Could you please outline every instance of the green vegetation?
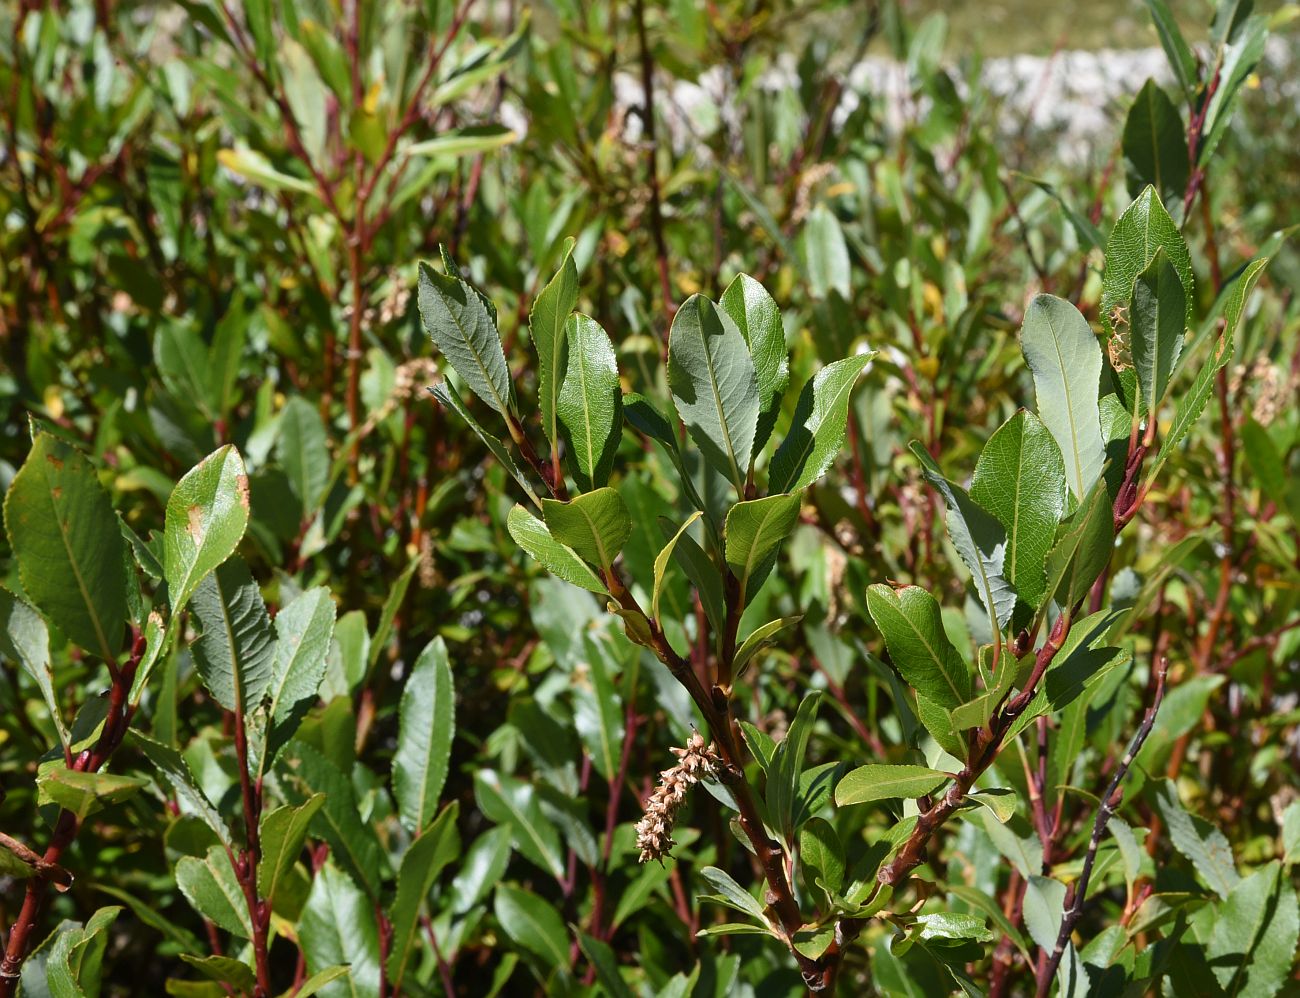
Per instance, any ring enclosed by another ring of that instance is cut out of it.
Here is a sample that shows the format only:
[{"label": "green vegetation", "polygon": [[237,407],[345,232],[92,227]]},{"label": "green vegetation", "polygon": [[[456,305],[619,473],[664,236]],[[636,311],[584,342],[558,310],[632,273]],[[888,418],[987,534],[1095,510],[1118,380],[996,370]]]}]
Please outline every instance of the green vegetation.
[{"label": "green vegetation", "polygon": [[[0,379],[0,712],[0,995],[409,995],[1056,994],[1285,995],[1297,992],[1300,672],[1300,302],[1291,229],[1300,195],[1293,65],[1264,58],[1296,12],[1224,0],[1205,16],[1155,0],[1089,16],[1098,44],[1152,31],[1168,73],[1126,80],[1111,130],[1084,154],[999,101],[980,76],[969,12],[914,17],[894,3],[547,4],[185,0],[177,5],[27,4],[2,12]],[[848,69],[866,54],[891,57],[901,91],[878,92]]]}]

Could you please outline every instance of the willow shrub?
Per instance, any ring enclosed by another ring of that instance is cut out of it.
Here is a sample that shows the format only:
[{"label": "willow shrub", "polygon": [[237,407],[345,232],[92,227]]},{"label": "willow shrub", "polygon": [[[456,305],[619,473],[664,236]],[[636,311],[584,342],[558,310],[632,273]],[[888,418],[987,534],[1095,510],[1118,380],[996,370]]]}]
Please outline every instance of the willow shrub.
[{"label": "willow shrub", "polygon": [[[1283,659],[1294,654],[1296,416],[1276,411],[1295,319],[1275,297],[1250,316],[1246,300],[1283,238],[1224,271],[1206,181],[1269,27],[1246,3],[1221,3],[1205,46],[1189,46],[1161,1],[1149,2],[1174,84],[1142,86],[1122,132],[1127,211],[1101,186],[1089,215],[1047,186],[1030,213],[1003,183],[992,145],[939,61],[941,20],[909,32],[886,4],[885,31],[931,113],[880,156],[868,106],[835,121],[839,90],[809,46],[796,95],[743,90],[751,125],[737,146],[720,116],[709,163],[683,156],[648,216],[640,187],[602,169],[613,71],[645,46],[645,10],[591,12],[590,29],[537,40],[522,19],[495,42],[458,7],[361,7],[357,28],[326,32],[292,5],[196,6],[164,94],[139,70],[150,40],[139,25],[23,8],[8,120],[27,152],[8,158],[12,240],[29,269],[14,298],[26,339],[21,405],[38,413],[5,473],[8,560],[0,604],[2,814],[0,994],[361,995],[506,993],[711,995],[802,992],[1272,995],[1294,986],[1300,811],[1286,788],[1295,717]],[[531,117],[526,196],[507,200],[480,156],[514,137],[489,124],[429,135],[428,101],[460,114],[463,95],[509,71]],[[643,291],[703,244],[710,227],[720,246],[713,279],[742,257],[778,294],[746,275],[676,306],[661,366]],[[441,353],[440,413],[409,403],[427,355],[395,367],[380,341],[421,321]],[[451,260],[379,282],[372,271],[417,253],[438,229],[463,234],[479,284],[503,295],[502,317]],[[686,79],[708,68],[707,27],[673,8],[674,69]],[[853,183],[765,181],[772,149]],[[58,183],[60,150],[76,142],[106,156],[71,186]],[[533,303],[531,270],[568,232],[580,235]],[[726,175],[715,218],[688,210],[692,182]],[[465,154],[481,158],[443,187],[443,162],[404,174],[407,160]],[[1017,311],[1019,240],[1042,293]],[[107,233],[121,199],[148,255]],[[1056,198],[1071,231],[1048,255],[1039,251]],[[112,161],[128,145],[154,167],[146,186]],[[202,227],[166,206],[214,197]],[[136,304],[107,316],[95,300],[110,285]],[[355,305],[394,283],[400,293],[375,316]],[[192,109],[185,60],[212,89]],[[217,159],[272,198],[224,183]],[[1018,334],[1023,363],[999,350],[1002,327]],[[946,138],[958,146],[947,171],[929,151]],[[924,445],[894,446],[904,426],[925,433]],[[606,255],[626,230],[645,245]],[[743,180],[735,148],[762,167]],[[46,283],[56,260],[76,279]],[[750,27],[743,9],[714,25]],[[481,465],[473,433],[501,467]],[[728,59],[753,41],[738,27]]]},{"label": "willow shrub", "polygon": [[[734,683],[798,617],[744,621],[799,517],[805,491],[821,479],[843,445],[851,390],[874,356],[870,351],[828,363],[800,389],[789,425],[772,439],[790,374],[780,309],[760,283],[741,274],[715,302],[697,293],[676,310],[666,350],[671,413],[638,394],[623,394],[610,338],[592,318],[575,312],[579,279],[570,257],[534,302],[530,317],[537,399],[521,404],[496,331],[494,306],[446,260],[447,274],[421,264],[418,302],[425,328],[460,381],[494,412],[507,434],[476,420],[448,380],[431,391],[477,431],[513,475],[532,508],[516,504],[508,519],[512,538],[552,574],[604,598],[629,640],[650,650],[690,697],[694,722],[709,734],[678,750],[637,828],[641,862],[665,861],[673,828],[691,786],[710,780],[756,866],[749,885],[716,866],[700,870],[711,900],[732,910],[731,920],[700,935],[761,934],[788,950],[812,991],[832,986],[846,951],[873,918],[892,926],[891,957],[929,965],[944,989],[980,990],[966,968],[1005,931],[1022,948],[1027,941],[996,908],[923,902],[927,894],[967,900],[963,884],[945,882],[942,830],[953,819],[973,822],[993,835],[1018,811],[1020,794],[990,769],[1053,725],[1060,741],[1039,762],[1065,773],[1085,727],[1126,706],[1116,687],[1132,670],[1147,677],[1149,705],[1106,784],[1095,787],[1096,818],[1080,825],[1082,868],[1071,888],[1047,875],[1050,856],[1024,857],[1026,931],[1039,949],[1037,993],[1087,991],[1091,975],[1106,976],[1118,987],[1145,987],[1164,976],[1154,939],[1178,940],[1233,990],[1243,974],[1280,983],[1291,954],[1260,953],[1231,923],[1247,910],[1256,929],[1296,937],[1297,896],[1276,862],[1240,882],[1232,872],[1221,901],[1206,906],[1206,924],[1223,926],[1188,944],[1179,921],[1155,917],[1079,944],[1073,937],[1099,856],[1132,885],[1141,872],[1140,838],[1120,816],[1127,775],[1151,730],[1166,689],[1167,661],[1132,662],[1124,638],[1146,622],[1143,600],[1115,603],[1104,578],[1116,543],[1202,410],[1228,357],[1247,297],[1264,261],[1246,267],[1226,292],[1218,341],[1187,387],[1175,390],[1194,294],[1188,248],[1153,187],[1146,188],[1117,221],[1107,247],[1102,293],[1131,362],[1110,364],[1087,320],[1071,302],[1042,293],[1026,309],[1019,342],[1035,388],[1036,412],[1020,409],[991,435],[961,487],[918,442],[911,447],[927,481],[944,500],[948,541],[967,572],[980,611],[969,652],[950,634],[940,602],[924,588],[881,580],[865,593],[870,617],[884,639],[908,744],[907,761],[858,765],[856,758],[805,764],[822,692],[807,693],[780,743],[746,720]],[[649,578],[628,578],[618,559],[633,530],[633,517],[611,478],[624,422],[665,453],[676,473],[677,513],[658,522],[664,539]],[[1192,860],[1213,885],[1214,830],[1196,831],[1172,791],[1155,789],[1172,828],[1193,830]],[[670,614],[661,599],[672,572],[687,578],[703,613]],[[1044,780],[1027,788],[1034,821],[1049,821]],[[598,712],[611,681],[597,653],[590,660]],[[1139,931],[1150,947],[1113,960]]]}]

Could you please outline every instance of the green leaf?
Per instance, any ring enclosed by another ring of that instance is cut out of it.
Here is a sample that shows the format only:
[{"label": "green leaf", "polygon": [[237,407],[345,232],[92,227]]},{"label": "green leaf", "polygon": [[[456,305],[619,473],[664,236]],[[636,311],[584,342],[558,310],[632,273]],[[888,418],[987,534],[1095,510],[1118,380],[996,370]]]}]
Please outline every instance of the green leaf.
[{"label": "green leaf", "polygon": [[155,780],[161,778],[179,803],[181,812],[196,815],[210,828],[221,842],[233,846],[233,841],[227,822],[198,784],[185,758],[174,748],[148,737],[133,729],[127,733],[133,746],[140,750],[152,766]]},{"label": "green leaf", "polygon": [[540,508],[541,502],[532,484],[516,462],[508,449],[500,439],[488,433],[465,406],[463,401],[446,380],[428,388],[431,394],[442,404],[456,412],[475,433],[497,460],[512,476],[535,506]]},{"label": "green leaf", "polygon": [[[48,995],[52,998],[83,998],[100,995],[103,957],[109,941],[109,930],[122,910],[121,906],[99,908],[84,925],[64,920],[52,936],[53,942],[43,943],[41,949],[47,953],[43,967],[36,967],[38,960],[29,959],[22,968],[20,993],[30,998]],[[44,980],[37,983],[34,974],[29,973],[29,967],[43,971]]]},{"label": "green leaf", "polygon": [[25,595],[42,614],[77,645],[107,661],[115,661],[122,648],[128,609],[124,543],[110,499],[89,462],[80,452],[49,432],[37,431],[27,459],[12,480],[4,504],[4,523]]},{"label": "green leaf", "polygon": [[930,593],[916,586],[908,586],[896,590],[887,585],[877,584],[869,587],[866,593],[867,608],[876,626],[884,637],[892,662],[907,683],[932,702],[950,709],[965,703],[972,697],[972,669],[949,640],[943,628],[939,604]]},{"label": "green leaf", "polygon": [[34,609],[0,587],[0,655],[21,666],[36,684],[40,691],[61,744],[66,747],[70,745],[70,736],[54,691],[54,675],[49,652],[48,630],[44,621]]},{"label": "green leaf", "polygon": [[212,845],[204,858],[185,856],[178,861],[175,871],[176,884],[194,909],[219,927],[244,939],[252,939],[252,926],[245,896],[237,879],[226,848],[219,845]]},{"label": "green leaf", "polygon": [[846,301],[850,296],[850,262],[846,241],[838,220],[827,204],[819,203],[808,214],[802,233],[802,248],[812,296],[824,300],[833,291]]},{"label": "green leaf", "polygon": [[101,772],[88,772],[69,769],[60,766],[43,770],[37,778],[38,802],[43,804],[52,802],[75,815],[79,822],[105,805],[120,803],[138,793],[147,783],[145,779]]},{"label": "green leaf", "polygon": [[621,702],[610,675],[611,663],[617,660],[613,650],[588,631],[583,635],[584,659],[573,673],[574,725],[591,757],[594,768],[606,781],[617,780],[624,736]]},{"label": "green leaf", "polygon": [[391,908],[392,940],[386,966],[388,976],[395,993],[401,993],[400,987],[417,942],[420,910],[441,871],[460,855],[460,839],[457,829],[458,803],[453,801],[438,816],[410,845],[403,856],[398,873],[396,896]]},{"label": "green leaf", "polygon": [[283,993],[279,998],[309,998],[314,995],[321,994],[327,994],[326,990],[327,986],[349,974],[349,967],[344,965],[334,965],[314,973],[299,986],[288,992]]},{"label": "green leaf", "polygon": [[1101,432],[1098,398],[1102,360],[1101,348],[1086,320],[1072,304],[1050,295],[1040,294],[1035,297],[1026,311],[1021,331],[1022,350],[1033,375],[1039,417],[1055,439],[1063,456],[1067,483],[1077,499],[1082,499],[1100,476],[1105,459],[1105,447]]},{"label": "green leaf", "polygon": [[597,979],[602,989],[601,994],[608,995],[612,998],[635,998],[634,994],[620,974],[617,959],[610,945],[584,932],[579,932],[579,944],[584,954],[595,971]]},{"label": "green leaf", "polygon": [[302,717],[315,701],[327,666],[329,650],[334,631],[336,608],[327,587],[316,587],[300,594],[280,610],[274,619],[275,643],[271,672],[266,691],[268,706],[268,748],[263,754],[263,761],[290,737]]},{"label": "green leaf", "polygon": [[1076,641],[1073,632],[1083,628],[1089,617],[1075,624],[1065,646],[1058,652],[1034,696],[1009,729],[1005,740],[1010,741],[1031,725],[1036,718],[1063,710],[1091,689],[1095,689],[1102,679],[1114,669],[1128,662],[1132,654],[1125,649],[1101,645],[1092,638]]},{"label": "green leaf", "polygon": [[798,624],[803,618],[802,613],[775,619],[759,626],[746,637],[737,650],[733,659],[733,674],[739,676],[753,658],[766,647],[774,643],[778,635],[785,630]]},{"label": "green leaf", "polygon": [[789,843],[793,843],[796,829],[795,818],[795,805],[799,795],[800,783],[807,746],[813,732],[822,695],[821,691],[812,691],[803,698],[783,740],[777,745],[767,768],[766,798],[770,819],[776,831]]},{"label": "green leaf", "polygon": [[264,813],[261,818],[259,832],[262,853],[257,872],[257,884],[259,897],[273,903],[278,895],[281,884],[293,868],[301,853],[313,818],[325,803],[324,794],[315,794],[299,805],[284,805]]},{"label": "green leaf", "polygon": [[697,511],[686,520],[656,556],[653,567],[652,619],[658,624],[660,620],[660,603],[663,587],[663,582],[667,567],[679,539],[694,522],[702,516],[701,512]]},{"label": "green leaf", "polygon": [[918,916],[915,923],[917,930],[917,938],[924,940],[937,939],[962,940],[967,939],[979,942],[990,942],[997,938],[995,933],[988,929],[984,919],[978,915],[969,913],[947,912],[934,912]]},{"label": "green leaf", "polygon": [[[725,605],[724,588],[721,572],[699,544],[687,533],[680,536],[673,554],[698,594],[710,622],[716,631],[725,624]],[[661,528],[670,529],[666,522],[661,519]]]},{"label": "green leaf", "polygon": [[566,241],[563,260],[557,273],[537,296],[529,316],[530,333],[538,356],[538,398],[543,428],[552,447],[559,443],[558,401],[567,366],[566,325],[578,299],[578,272],[573,258],[574,240]]},{"label": "green leaf", "polygon": [[709,464],[728,477],[742,495],[753,448],[761,402],[753,362],[745,339],[730,317],[702,295],[693,295],[681,306],[673,320],[669,342],[668,373],[670,389],[681,418]]},{"label": "green leaf", "polygon": [[776,492],[796,491],[814,483],[829,469],[843,445],[852,390],[862,372],[875,355],[870,351],[825,365],[802,389],[789,431],[773,456],[769,477],[770,488]]},{"label": "green leaf", "polygon": [[768,925],[763,907],[751,894],[742,887],[726,872],[713,866],[705,866],[699,870],[700,875],[715,892],[711,895],[702,895],[701,900],[712,900],[749,915],[764,926]]},{"label": "green leaf", "polygon": [[1240,882],[1233,858],[1230,844],[1222,832],[1207,822],[1187,812],[1181,803],[1176,785],[1170,779],[1156,782],[1154,797],[1156,808],[1167,827],[1170,840],[1176,849],[1191,862],[1203,881],[1222,898],[1227,899]]},{"label": "green leaf", "polygon": [[1153,186],[1164,199],[1175,202],[1182,197],[1187,185],[1190,168],[1184,122],[1177,108],[1164,91],[1154,80],[1148,79],[1129,110],[1124,127],[1122,145],[1126,168],[1129,195],[1136,198],[1147,185]]},{"label": "green leaf", "polygon": [[535,517],[520,505],[515,505],[507,516],[507,529],[515,542],[552,574],[565,581],[594,593],[607,594],[607,590],[601,579],[578,555],[573,549],[555,539],[544,522]]},{"label": "green leaf", "polygon": [[949,778],[945,773],[924,767],[912,765],[892,765],[870,764],[855,769],[846,774],[837,786],[835,794],[836,805],[843,806],[894,798],[916,798],[933,792]]},{"label": "green leaf", "polygon": [[225,562],[201,582],[191,598],[192,610],[202,632],[191,646],[199,675],[216,701],[228,710],[247,715],[259,704],[271,681],[276,650],[269,620],[260,590],[242,559],[234,558]]},{"label": "green leaf", "polygon": [[1201,166],[1207,164],[1226,131],[1242,86],[1263,56],[1268,38],[1268,18],[1263,15],[1252,15],[1238,25],[1223,50],[1223,57],[1218,76],[1218,85],[1209,101],[1202,130],[1202,138],[1198,151],[1198,161]]},{"label": "green leaf", "polygon": [[419,834],[434,817],[447,774],[454,729],[454,690],[445,642],[437,636],[425,648],[413,666],[402,691],[397,746],[392,765],[393,789],[402,822],[412,834]]},{"label": "green leaf", "polygon": [[972,499],[965,490],[945,478],[926,450],[917,442],[912,442],[911,449],[921,463],[926,478],[944,499],[948,510],[946,530],[959,556],[973,575],[977,591],[993,625],[990,629],[995,632],[1010,620],[1016,601],[1016,593],[1003,575],[1007,542],[1006,531],[997,519]]},{"label": "green leaf", "polygon": [[480,811],[493,822],[510,826],[515,847],[529,860],[558,879],[564,876],[564,855],[558,833],[542,814],[540,804],[533,786],[522,781],[486,769],[475,775],[475,798]]},{"label": "green leaf", "polygon": [[563,919],[550,903],[533,893],[510,884],[499,884],[495,892],[493,910],[494,914],[511,940],[540,959],[549,970],[568,967],[569,937]]},{"label": "green leaf", "polygon": [[204,975],[207,979],[228,985],[237,992],[251,993],[255,986],[255,978],[253,970],[245,963],[231,957],[212,955],[200,957],[187,953],[181,953],[181,959]]},{"label": "green leaf", "polygon": [[1163,248],[1158,248],[1149,266],[1139,275],[1134,288],[1130,318],[1130,345],[1138,381],[1147,410],[1153,420],[1165,396],[1184,344],[1184,292],[1177,274],[1165,256]]},{"label": "green leaf", "polygon": [[740,605],[744,607],[757,592],[774,563],[778,547],[798,522],[802,496],[800,492],[792,494],[779,494],[735,504],[728,512],[725,524],[725,555],[728,566],[739,583]]},{"label": "green leaf", "polygon": [[1113,333],[1115,308],[1128,305],[1137,276],[1148,267],[1158,248],[1162,247],[1183,284],[1185,295],[1185,324],[1190,324],[1192,303],[1194,299],[1194,281],[1189,252],[1180,232],[1161,202],[1154,188],[1147,186],[1123,213],[1113,228],[1107,242],[1100,309],[1101,317],[1107,331]]},{"label": "green leaf", "polygon": [[308,972],[315,974],[337,965],[349,965],[348,979],[321,990],[320,994],[353,998],[378,998],[381,977],[379,932],[373,902],[332,862],[328,862],[316,873],[298,925],[298,935]]},{"label": "green leaf", "polygon": [[813,817],[801,829],[799,838],[800,860],[804,868],[804,877],[810,886],[820,885],[828,894],[836,894],[842,890],[846,865],[843,846],[833,826],[825,818]]},{"label": "green leaf", "polygon": [[1300,938],[1300,913],[1295,890],[1279,863],[1274,860],[1234,885],[1213,921],[1205,956],[1226,995],[1261,996],[1278,994],[1290,976]]},{"label": "green leaf", "polygon": [[278,58],[284,95],[295,119],[305,153],[310,162],[320,165],[326,150],[328,131],[327,90],[307,51],[292,38],[283,38],[274,43],[278,49]]},{"label": "green leaf", "polygon": [[[956,710],[941,705],[922,694],[918,693],[916,697],[916,708],[917,718],[939,746],[955,758],[964,760],[968,750],[956,721],[958,714]],[[987,695],[978,698],[973,702],[979,704]]]},{"label": "green leaf", "polygon": [[978,458],[970,490],[970,498],[994,515],[1003,526],[1008,539],[1003,572],[1021,598],[1034,609],[1041,605],[1046,585],[1045,565],[1066,501],[1065,468],[1059,447],[1045,425],[1035,416],[1021,409],[992,435]]},{"label": "green leaf", "polygon": [[[1287,509],[1289,502],[1287,478],[1287,462],[1266,429],[1252,417],[1248,416],[1241,430],[1242,448],[1252,475],[1265,496],[1283,509]],[[4,634],[0,633],[0,642]]]},{"label": "green leaf", "polygon": [[1047,584],[1044,603],[1054,599],[1062,608],[1072,608],[1087,596],[1089,590],[1108,562],[1113,551],[1115,535],[1112,503],[1104,481],[1099,479],[1081,505],[1061,527],[1058,538],[1047,558]]},{"label": "green leaf", "polygon": [[173,616],[179,613],[202,580],[233,553],[243,535],[249,519],[248,480],[241,457],[233,446],[227,445],[208,456],[178,482],[167,503],[164,539],[164,566]]},{"label": "green leaf", "polygon": [[577,467],[576,479],[584,490],[604,485],[607,481],[621,434],[622,422],[621,411],[622,397],[615,353],[608,336],[598,323],[583,314],[570,316],[566,325],[568,364],[556,403],[557,414],[566,432],[570,455]]},{"label": "green leaf", "polygon": [[760,283],[746,274],[739,274],[730,284],[720,297],[719,306],[734,322],[748,345],[755,371],[756,383],[761,399],[752,452],[755,456],[762,451],[772,431],[789,383],[789,360],[781,314],[774,300]]},{"label": "green leaf", "polygon": [[1024,896],[1023,911],[1025,926],[1033,940],[1041,950],[1050,953],[1054,949],[1064,910],[1066,887],[1059,881],[1039,875],[1034,875],[1029,878]]},{"label": "green leaf", "polygon": [[424,327],[446,359],[474,393],[499,414],[506,417],[511,411],[511,381],[501,342],[494,320],[475,289],[459,278],[440,274],[425,263],[420,263],[418,282],[418,307]]},{"label": "green leaf", "polygon": [[690,472],[685,465],[677,437],[673,427],[651,402],[638,393],[627,393],[623,399],[623,412],[628,422],[641,433],[656,441],[662,447],[678,473],[682,487],[695,508],[702,511],[708,508],[700,495]]},{"label": "green leaf", "polygon": [[290,190],[319,198],[319,192],[312,182],[283,172],[275,168],[264,155],[240,143],[234,148],[220,150],[217,154],[218,162],[227,169],[263,187],[273,190]]},{"label": "green leaf", "polygon": [[302,396],[293,396],[286,404],[280,416],[276,450],[277,461],[286,474],[292,490],[301,502],[302,514],[309,517],[321,501],[329,481],[331,464],[329,444],[324,424],[315,405]]},{"label": "green leaf", "polygon": [[1189,102],[1195,94],[1198,84],[1196,59],[1165,0],[1145,0],[1162,45],[1185,97]]},{"label": "green leaf", "polygon": [[1225,293],[1227,297],[1223,309],[1224,327],[1219,340],[1212,348],[1212,353],[1200,370],[1191,387],[1179,400],[1174,417],[1162,443],[1150,475],[1153,480],[1199,418],[1212,391],[1217,373],[1232,358],[1234,335],[1244,312],[1245,303],[1268,262],[1268,258],[1261,258],[1250,263]]},{"label": "green leaf", "polygon": [[374,826],[360,818],[351,781],[329,760],[308,744],[296,739],[291,742],[281,757],[279,765],[284,784],[298,804],[317,794],[325,794],[325,803],[312,821],[312,830],[329,844],[332,858],[373,898],[378,896],[382,870],[387,864]]},{"label": "green leaf", "polygon": [[438,156],[451,157],[461,157],[475,155],[495,150],[515,142],[520,138],[517,133],[499,124],[484,124],[457,129],[450,129],[441,133],[435,138],[413,143],[406,150],[408,155],[432,158]]},{"label": "green leaf", "polygon": [[1017,796],[1014,790],[1009,788],[992,788],[975,792],[969,795],[968,799],[989,810],[999,823],[1005,824],[1015,814],[1017,803]]},{"label": "green leaf", "polygon": [[573,550],[581,557],[605,570],[610,568],[631,533],[632,523],[625,503],[618,491],[608,486],[566,501],[543,499],[543,517],[552,537]]},{"label": "green leaf", "polygon": [[373,670],[387,649],[389,637],[398,612],[403,604],[411,581],[419,565],[420,557],[414,557],[403,571],[393,582],[385,598],[381,611],[380,618],[371,639],[368,664],[368,668]]}]

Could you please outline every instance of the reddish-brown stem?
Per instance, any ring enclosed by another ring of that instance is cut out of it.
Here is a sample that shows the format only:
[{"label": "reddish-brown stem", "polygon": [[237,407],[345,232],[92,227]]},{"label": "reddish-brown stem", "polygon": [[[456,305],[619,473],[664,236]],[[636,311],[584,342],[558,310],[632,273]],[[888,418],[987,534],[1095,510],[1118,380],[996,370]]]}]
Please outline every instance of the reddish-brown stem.
[{"label": "reddish-brown stem", "polygon": [[[48,884],[60,880],[59,860],[77,835],[80,825],[75,813],[65,810],[59,813],[49,845],[39,859],[37,875],[28,879],[22,906],[8,936],[3,958],[0,962],[0,998],[11,998],[17,988],[21,967],[30,949]],[[146,647],[144,633],[138,628],[132,628],[133,633],[130,657],[121,669],[110,663],[112,682],[109,694],[109,707],[94,749],[84,750],[75,757],[71,768],[88,773],[98,772],[120,745],[127,731],[135,709],[128,699],[129,690]]]},{"label": "reddish-brown stem", "polygon": [[[731,715],[729,694],[715,683],[708,689],[700,676],[707,673],[707,665],[681,656],[671,647],[659,625],[645,614],[634,595],[623,582],[616,567],[612,566],[601,574],[612,600],[635,620],[644,620],[644,642],[683,686],[702,714],[723,763],[717,777],[730,790],[739,812],[739,821],[768,882],[767,907],[771,909],[810,989],[822,991],[829,979],[828,965],[800,954],[793,946],[793,938],[804,922],[785,868],[783,846],[769,837],[744,770],[745,759]],[[508,416],[507,426],[523,460],[547,485],[555,499],[564,499],[568,495],[563,480],[553,481],[532,446],[522,425]],[[735,616],[737,625],[741,611],[739,586],[728,587],[728,620]]]},{"label": "reddish-brown stem", "polygon": [[1165,693],[1168,663],[1163,657],[1156,666],[1156,686],[1152,701],[1120,764],[1116,769],[1102,799],[1093,827],[1081,874],[1075,887],[1070,907],[1064,912],[1055,945],[1050,955],[1040,961],[1037,976],[1037,998],[1047,998],[1067,944],[1081,915],[1100,842],[1110,819],[1122,800],[1121,785],[1132,763],[1150,732]]},{"label": "reddish-brown stem", "polygon": [[268,937],[271,911],[268,903],[259,897],[257,883],[257,870],[262,857],[259,829],[262,799],[262,790],[260,778],[255,782],[250,772],[246,727],[242,709],[233,711],[234,737],[240,780],[246,835],[246,848],[235,858],[235,871],[243,891],[251,922],[256,979],[255,998],[268,998],[272,993],[270,977]]},{"label": "reddish-brown stem", "polygon": [[[653,60],[646,33],[644,0],[635,0],[634,13],[640,50],[640,69],[643,101],[640,114],[644,130],[651,233],[654,241],[663,304],[668,320],[674,316],[675,308],[671,284],[669,262],[662,215],[660,186],[657,170],[657,146],[653,86]],[[664,350],[666,357],[667,344],[665,340]]]}]

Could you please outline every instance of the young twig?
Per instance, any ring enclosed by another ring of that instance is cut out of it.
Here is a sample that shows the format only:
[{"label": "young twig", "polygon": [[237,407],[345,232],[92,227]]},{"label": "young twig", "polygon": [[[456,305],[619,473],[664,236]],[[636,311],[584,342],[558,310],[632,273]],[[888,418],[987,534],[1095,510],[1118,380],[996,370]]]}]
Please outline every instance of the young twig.
[{"label": "young twig", "polygon": [[1146,711],[1142,721],[1108,786],[1094,822],[1090,841],[1080,877],[1075,887],[1070,907],[1064,912],[1054,948],[1046,962],[1041,964],[1037,977],[1037,998],[1046,998],[1063,956],[1065,949],[1081,916],[1100,843],[1110,819],[1122,800],[1121,785],[1133,761],[1150,733],[1165,693],[1168,668],[1168,659],[1161,657],[1156,667],[1156,685],[1152,701]]},{"label": "young twig", "polygon": [[[28,880],[23,904],[9,933],[3,958],[0,962],[0,998],[10,998],[14,995],[21,976],[21,967],[31,947],[32,935],[37,925],[47,886],[51,882],[60,883],[65,875],[58,863],[80,830],[80,822],[74,813],[64,809],[58,815],[50,843],[35,865],[38,872]],[[130,655],[122,668],[111,667],[112,684],[109,694],[109,707],[95,747],[77,754],[70,769],[88,773],[97,773],[120,745],[136,709],[129,701],[129,690],[146,647],[144,632],[134,627]]]}]

